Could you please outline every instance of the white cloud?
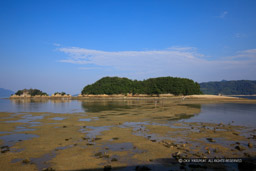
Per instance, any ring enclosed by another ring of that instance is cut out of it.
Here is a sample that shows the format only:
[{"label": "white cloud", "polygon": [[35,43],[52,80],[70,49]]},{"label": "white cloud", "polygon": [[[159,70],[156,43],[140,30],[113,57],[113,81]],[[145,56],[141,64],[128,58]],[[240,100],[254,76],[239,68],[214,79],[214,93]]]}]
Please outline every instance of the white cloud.
[{"label": "white cloud", "polygon": [[109,68],[113,68],[116,73],[107,73],[110,74],[124,76],[136,79],[141,79],[149,77],[165,76],[169,75],[170,76],[186,77],[200,81],[230,79],[256,79],[253,73],[256,73],[256,49],[251,49],[239,52],[235,55],[230,57],[219,59],[213,59],[209,60],[204,55],[199,53],[196,48],[190,47],[172,47],[165,50],[131,51],[121,51],[111,52],[73,47],[69,48],[65,47],[57,50],[66,54],[68,58],[58,61],[61,62],[80,65],[80,69],[87,70],[100,70],[105,67]]},{"label": "white cloud", "polygon": [[62,44],[54,43],[53,42],[53,46],[60,47],[61,45]]},{"label": "white cloud", "polygon": [[219,18],[225,18],[225,17],[228,13],[229,12],[226,11],[222,12],[219,16]]}]

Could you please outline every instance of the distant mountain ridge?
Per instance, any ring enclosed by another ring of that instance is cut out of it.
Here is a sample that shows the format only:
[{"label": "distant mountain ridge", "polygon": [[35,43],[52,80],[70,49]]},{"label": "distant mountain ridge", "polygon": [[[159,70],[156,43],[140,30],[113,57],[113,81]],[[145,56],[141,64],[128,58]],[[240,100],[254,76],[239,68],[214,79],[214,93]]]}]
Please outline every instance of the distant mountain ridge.
[{"label": "distant mountain ridge", "polygon": [[200,83],[200,90],[205,94],[211,94],[216,95],[220,94],[227,95],[251,95],[256,94],[256,81],[248,80],[240,80],[228,81],[224,80],[222,81],[208,82]]},{"label": "distant mountain ridge", "polygon": [[0,98],[6,97],[10,97],[11,95],[15,93],[14,91],[2,88],[0,88]]}]

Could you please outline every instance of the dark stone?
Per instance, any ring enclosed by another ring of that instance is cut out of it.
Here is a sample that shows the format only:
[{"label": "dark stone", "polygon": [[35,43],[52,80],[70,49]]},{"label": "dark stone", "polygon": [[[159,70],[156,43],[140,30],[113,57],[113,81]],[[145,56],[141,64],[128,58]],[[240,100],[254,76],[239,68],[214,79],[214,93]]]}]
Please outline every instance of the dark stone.
[{"label": "dark stone", "polygon": [[64,128],[68,127],[64,125],[63,128]]},{"label": "dark stone", "polygon": [[103,154],[103,155],[99,157],[101,158],[109,158],[109,155],[107,154]]},{"label": "dark stone", "polygon": [[64,140],[66,141],[70,140],[68,139],[68,138]]},{"label": "dark stone", "polygon": [[89,140],[89,138],[83,137],[81,138],[84,140]]},{"label": "dark stone", "polygon": [[5,153],[9,151],[10,151],[10,150],[9,146],[2,146],[1,149],[1,153]]},{"label": "dark stone", "polygon": [[176,159],[178,159],[182,156],[179,155],[182,153],[178,152],[176,152],[172,154],[172,157]]},{"label": "dark stone", "polygon": [[248,147],[251,148],[253,147],[253,144],[252,143],[248,143]]},{"label": "dark stone", "polygon": [[236,148],[235,149],[239,150],[240,151],[246,150],[245,149],[245,148],[239,145],[238,145],[234,147]]},{"label": "dark stone", "polygon": [[105,166],[104,167],[104,171],[111,171],[112,167],[111,169],[111,165],[107,165]]},{"label": "dark stone", "polygon": [[118,161],[118,159],[116,158],[112,158],[111,161],[112,162]]},{"label": "dark stone", "polygon": [[87,143],[86,145],[90,146],[95,144],[91,143]]},{"label": "dark stone", "polygon": [[97,157],[98,157],[102,156],[102,152],[99,152],[94,155]]},{"label": "dark stone", "polygon": [[244,155],[245,156],[250,158],[252,156],[250,154],[245,152]]},{"label": "dark stone", "polygon": [[30,162],[30,160],[28,159],[24,159],[22,162],[22,163],[27,164],[31,163]]},{"label": "dark stone", "polygon": [[213,138],[205,138],[210,142],[215,142],[217,141],[213,140]]},{"label": "dark stone", "polygon": [[49,168],[45,168],[41,171],[54,171],[56,170],[50,167]]},{"label": "dark stone", "polygon": [[231,134],[233,134],[238,136],[239,134],[234,132]]},{"label": "dark stone", "polygon": [[156,140],[151,140],[151,142],[156,142]]},{"label": "dark stone", "polygon": [[120,138],[117,137],[115,137],[111,139],[115,140],[118,140]]},{"label": "dark stone", "polygon": [[219,152],[218,149],[213,149],[213,152],[218,153]]},{"label": "dark stone", "polygon": [[94,138],[95,141],[101,140],[103,138]]}]

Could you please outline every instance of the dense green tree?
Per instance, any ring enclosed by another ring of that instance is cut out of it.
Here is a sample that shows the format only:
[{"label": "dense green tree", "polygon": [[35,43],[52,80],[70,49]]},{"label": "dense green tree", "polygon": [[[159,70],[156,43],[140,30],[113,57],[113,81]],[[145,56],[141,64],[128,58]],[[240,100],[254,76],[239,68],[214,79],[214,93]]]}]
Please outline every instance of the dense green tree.
[{"label": "dense green tree", "polygon": [[82,94],[109,94],[107,95],[116,94],[124,94],[124,95],[128,93],[137,94],[147,94],[151,95],[155,94],[159,95],[160,94],[169,93],[177,95],[184,94],[182,95],[197,94],[201,94],[200,87],[198,83],[196,83],[192,80],[184,78],[166,77],[151,78],[146,80],[140,81],[134,80],[134,81],[127,78],[111,77],[104,77],[93,84],[85,86],[83,90],[82,89]]},{"label": "dense green tree", "polygon": [[233,81],[228,81],[222,80],[224,81],[216,82],[210,82],[202,83],[200,84],[201,90],[203,93],[207,94],[211,94],[218,95],[216,94],[233,95],[249,95],[256,94],[256,81],[243,80]]},{"label": "dense green tree", "polygon": [[48,94],[44,92],[40,91],[42,90],[34,89],[22,89],[24,90],[19,90],[14,94],[18,95],[22,95],[23,93],[27,93],[31,95],[31,96],[40,95],[44,95],[48,96]]}]

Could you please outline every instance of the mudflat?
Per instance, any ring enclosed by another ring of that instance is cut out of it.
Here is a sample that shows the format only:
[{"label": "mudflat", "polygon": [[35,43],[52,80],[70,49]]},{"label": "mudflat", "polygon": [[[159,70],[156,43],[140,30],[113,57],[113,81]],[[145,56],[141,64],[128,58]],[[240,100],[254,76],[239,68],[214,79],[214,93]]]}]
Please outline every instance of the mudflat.
[{"label": "mudflat", "polygon": [[243,163],[246,162],[247,166],[255,168],[256,144],[256,129],[245,126],[238,126],[231,119],[228,124],[224,124],[221,120],[217,123],[203,122],[186,122],[180,119],[192,117],[201,112],[200,104],[219,103],[241,103],[256,104],[255,100],[248,100],[236,98],[209,98],[190,97],[185,99],[176,98],[165,100],[153,100],[149,101],[137,100],[128,100],[125,107],[121,106],[117,100],[115,107],[111,106],[108,101],[93,101],[89,100],[84,102],[88,111],[76,113],[23,112],[17,113],[0,112],[0,143],[1,147],[0,160],[1,169],[6,170],[96,170],[125,169],[132,170],[149,169],[154,170],[185,169],[183,168],[192,169],[196,167],[217,169],[224,169],[230,166],[226,163],[185,163],[185,159],[197,158],[198,159],[213,159],[234,158],[239,159],[235,168],[241,168],[245,167]]}]

